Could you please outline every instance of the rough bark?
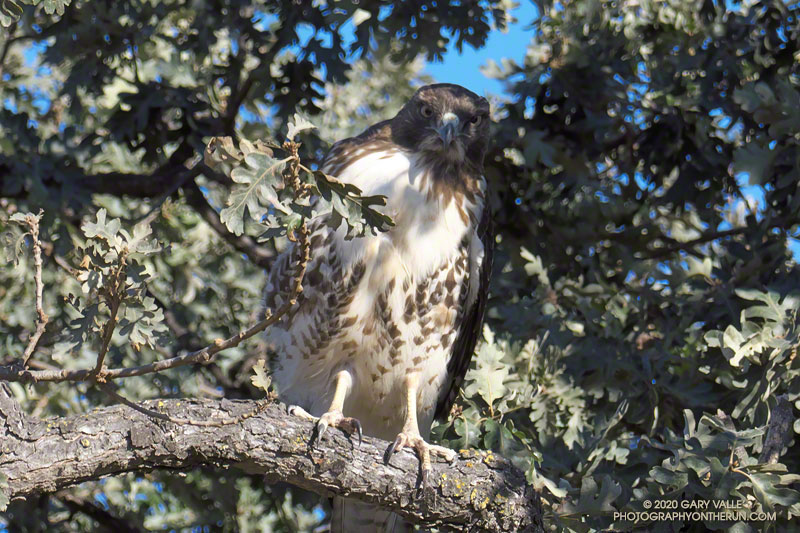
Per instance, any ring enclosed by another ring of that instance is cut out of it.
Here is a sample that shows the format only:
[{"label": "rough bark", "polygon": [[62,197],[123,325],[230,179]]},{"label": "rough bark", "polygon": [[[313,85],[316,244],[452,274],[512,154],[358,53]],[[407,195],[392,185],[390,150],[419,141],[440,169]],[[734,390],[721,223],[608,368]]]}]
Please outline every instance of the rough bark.
[{"label": "rough bark", "polygon": [[[395,511],[410,521],[430,526],[475,531],[543,531],[541,503],[535,491],[526,482],[522,473],[501,457],[484,452],[462,451],[454,463],[438,462],[433,465],[432,486],[420,493],[416,488],[419,462],[413,452],[403,451],[392,457],[388,466],[383,459],[389,443],[366,436],[360,447],[340,431],[328,430],[322,443],[310,449],[308,445],[314,427],[311,422],[286,414],[284,405],[275,403],[239,423],[214,427],[174,423],[157,419],[122,405],[97,409],[88,414],[40,421],[25,415],[4,386],[0,385],[0,472],[9,479],[5,492],[12,499],[53,492],[75,484],[125,472],[159,469],[186,469],[204,465],[240,468],[252,474],[263,474],[268,482],[287,482],[327,496],[336,494],[371,502]],[[257,409],[254,401],[164,399],[144,402],[143,406],[177,418],[205,421],[234,418]]]}]

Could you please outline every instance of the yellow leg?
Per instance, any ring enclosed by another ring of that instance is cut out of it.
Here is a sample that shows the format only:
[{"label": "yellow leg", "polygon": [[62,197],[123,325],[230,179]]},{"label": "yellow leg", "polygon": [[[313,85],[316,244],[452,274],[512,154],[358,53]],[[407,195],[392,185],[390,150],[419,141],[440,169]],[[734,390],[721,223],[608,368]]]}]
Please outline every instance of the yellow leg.
[{"label": "yellow leg", "polygon": [[333,411],[335,410],[342,411],[346,397],[352,387],[352,377],[349,371],[343,370],[334,375],[335,387],[334,396],[328,411]]},{"label": "yellow leg", "polygon": [[450,449],[425,442],[420,433],[417,417],[417,394],[419,382],[419,374],[411,374],[406,377],[404,382],[406,406],[406,414],[403,429],[387,451],[385,459],[387,463],[393,453],[397,452],[406,447],[411,447],[415,449],[420,459],[421,477],[421,485],[424,489],[428,484],[431,469],[431,453],[443,457],[450,462],[456,458],[456,452]]},{"label": "yellow leg", "polygon": [[351,373],[347,370],[343,370],[334,375],[334,395],[327,412],[319,418],[314,417],[298,406],[289,406],[288,413],[312,420],[317,422],[315,429],[316,436],[312,438],[312,443],[321,441],[328,427],[336,427],[341,429],[349,434],[358,433],[360,446],[363,436],[362,428],[360,422],[354,418],[344,417],[342,412],[345,400],[351,389],[353,381]]}]

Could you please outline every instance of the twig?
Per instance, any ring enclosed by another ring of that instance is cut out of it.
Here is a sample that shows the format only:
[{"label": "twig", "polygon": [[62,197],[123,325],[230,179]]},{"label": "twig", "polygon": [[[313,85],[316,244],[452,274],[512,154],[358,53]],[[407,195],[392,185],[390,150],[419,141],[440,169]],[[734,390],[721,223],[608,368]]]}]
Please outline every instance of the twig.
[{"label": "twig", "polygon": [[103,370],[104,361],[116,326],[118,313],[122,300],[122,291],[125,279],[124,268],[126,264],[126,256],[123,252],[118,259],[119,263],[115,272],[109,284],[106,288],[107,298],[106,304],[108,305],[110,312],[110,317],[104,326],[102,340],[101,348],[98,353],[96,365],[92,373],[93,378],[99,381],[104,381],[105,377]]},{"label": "twig", "polygon": [[224,124],[223,128],[227,135],[231,135],[234,133],[234,129],[236,118],[239,114],[239,109],[251,90],[257,76],[256,72],[251,72],[239,89],[230,99],[228,103],[223,123]]},{"label": "twig", "polygon": [[37,321],[36,328],[24,352],[22,360],[22,367],[26,368],[29,360],[35,349],[38,342],[44,331],[49,319],[48,315],[43,311],[43,292],[42,269],[41,246],[39,235],[39,222],[42,215],[41,209],[37,216],[29,215],[25,218],[25,222],[29,226],[32,240],[34,264],[34,277],[36,292],[36,301]]},{"label": "twig", "polygon": [[[679,251],[686,251],[696,246],[727,237],[744,234],[754,229],[749,226],[743,226],[725,230],[706,233],[695,239],[685,242],[677,242],[662,236],[659,238],[672,241],[674,244],[652,250],[645,257],[649,259],[655,259],[663,257]],[[769,231],[776,228],[781,229],[783,237],[785,237],[785,229],[794,223],[794,221],[788,220],[780,220],[771,223],[763,229],[763,235],[769,235]]]},{"label": "twig", "polygon": [[74,278],[78,278],[80,272],[69,264],[64,258],[56,254],[52,254],[52,257],[56,264],[64,270]]},{"label": "twig", "polygon": [[238,424],[245,420],[262,412],[270,403],[271,397],[266,400],[258,401],[256,407],[252,410],[244,413],[235,417],[226,417],[207,420],[198,420],[171,416],[142,406],[124,397],[115,391],[112,385],[108,383],[100,383],[99,386],[104,392],[119,402],[131,408],[148,416],[176,424],[185,425],[190,425],[206,427],[220,427],[234,424]]},{"label": "twig", "polygon": [[187,167],[191,171],[186,173],[156,200],[150,210],[143,216],[133,222],[136,224],[150,225],[159,215],[164,204],[167,199],[175,194],[187,181],[195,179],[201,172],[201,168],[197,163],[201,160],[199,156],[187,163]]},{"label": "twig", "polygon": [[695,246],[730,236],[738,235],[744,233],[750,229],[746,227],[738,227],[732,229],[721,231],[710,232],[690,241],[679,243],[673,245],[655,249],[647,254],[647,258],[653,259],[663,257],[682,250],[687,250]]},{"label": "twig", "polygon": [[193,207],[198,214],[227,242],[237,250],[247,255],[250,260],[257,265],[264,268],[269,267],[275,255],[248,235],[237,236],[230,232],[220,220],[219,215],[215,209],[207,202],[199,188],[195,183],[189,183],[183,187],[184,194],[188,204]]},{"label": "twig", "polygon": [[[219,339],[207,346],[194,352],[136,367],[108,369],[103,372],[105,380],[144,375],[191,364],[210,362],[215,355],[225,349],[237,346],[243,341],[259,333],[282,318],[296,303],[297,298],[302,291],[302,283],[310,256],[310,246],[307,226],[304,222],[298,230],[298,242],[300,246],[300,258],[298,262],[298,270],[292,280],[292,290],[290,299],[274,313],[267,312],[264,319],[247,329],[225,340]],[[42,382],[85,381],[91,378],[95,369],[32,370],[15,368],[11,366],[2,366],[0,370],[0,380],[23,382]]]}]

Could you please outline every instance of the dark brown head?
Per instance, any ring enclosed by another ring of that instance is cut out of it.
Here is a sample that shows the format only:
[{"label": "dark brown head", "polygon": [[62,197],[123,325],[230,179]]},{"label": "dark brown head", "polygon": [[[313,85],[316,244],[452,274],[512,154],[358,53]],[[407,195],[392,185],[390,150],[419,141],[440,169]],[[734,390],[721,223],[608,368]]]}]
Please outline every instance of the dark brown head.
[{"label": "dark brown head", "polygon": [[419,152],[452,165],[460,166],[466,164],[481,169],[488,142],[489,104],[487,100],[458,85],[444,83],[425,86],[419,89],[391,122],[392,138],[395,143],[415,152]]}]

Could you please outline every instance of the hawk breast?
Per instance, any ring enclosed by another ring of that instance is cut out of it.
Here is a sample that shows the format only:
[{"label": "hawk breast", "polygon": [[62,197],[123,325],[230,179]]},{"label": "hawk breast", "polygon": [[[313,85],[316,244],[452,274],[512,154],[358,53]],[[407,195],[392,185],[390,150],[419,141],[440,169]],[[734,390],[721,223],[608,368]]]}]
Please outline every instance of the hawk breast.
[{"label": "hawk breast", "polygon": [[[417,401],[421,427],[429,428],[435,412],[449,409],[472,354],[477,335],[474,331],[482,319],[487,263],[487,242],[479,232],[485,215],[483,196],[485,182],[479,177],[478,194],[441,196],[432,192],[437,182],[430,165],[404,150],[366,146],[352,149],[345,160],[334,149],[323,170],[359,187],[365,195],[381,194],[387,197],[386,211],[396,222],[391,231],[345,241],[344,228],[332,229],[321,220],[312,221],[312,255],[300,300],[289,315],[266,333],[273,357],[273,377],[284,400],[301,405],[317,416],[323,412],[331,397],[312,393],[327,390],[332,375],[345,366],[354,371],[354,384],[345,404],[345,413],[360,420],[367,434],[393,439],[402,424],[403,378],[411,372],[421,375]],[[273,291],[280,283],[280,269],[272,269],[270,279]],[[266,306],[275,306],[267,291]]]}]

